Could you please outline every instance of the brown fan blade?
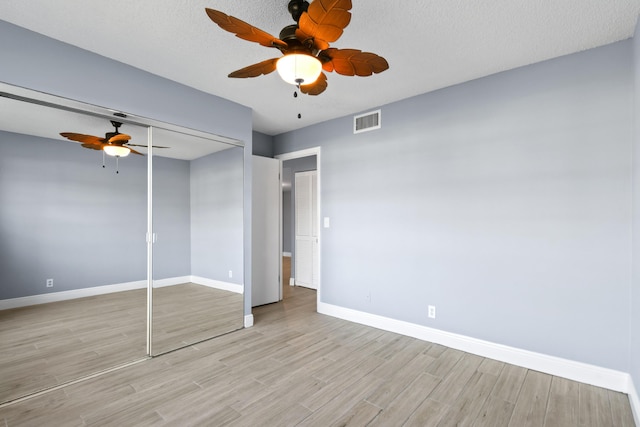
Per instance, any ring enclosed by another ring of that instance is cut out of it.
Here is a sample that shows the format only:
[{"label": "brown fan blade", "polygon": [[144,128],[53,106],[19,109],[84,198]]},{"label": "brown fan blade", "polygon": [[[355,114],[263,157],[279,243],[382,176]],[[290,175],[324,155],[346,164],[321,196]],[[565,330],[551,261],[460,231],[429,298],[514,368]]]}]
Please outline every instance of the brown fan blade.
[{"label": "brown fan blade", "polygon": [[306,85],[300,85],[300,92],[310,95],[317,95],[325,91],[328,85],[327,78],[325,74],[321,73],[317,80],[313,83]]},{"label": "brown fan blade", "polygon": [[370,52],[365,52],[355,49],[340,49],[330,48],[322,53],[322,56],[331,60],[323,63],[323,69],[329,72],[334,71],[341,75],[354,76],[369,76],[373,74],[382,72],[389,68],[388,62],[382,57]]},{"label": "brown fan blade", "polygon": [[145,156],[144,155],[144,154],[137,151],[131,148],[130,147],[129,145],[125,145],[125,147],[129,148],[132,154],[133,153],[139,155]]},{"label": "brown fan blade", "polygon": [[130,136],[126,134],[119,133],[109,138],[108,143],[117,145],[121,145],[125,143],[131,139],[131,136]]},{"label": "brown fan blade", "polygon": [[275,58],[267,60],[246,67],[235,71],[229,74],[228,77],[237,78],[245,78],[256,77],[262,75],[266,75],[272,72],[276,69],[276,64],[279,58]]},{"label": "brown fan blade", "polygon": [[70,140],[83,143],[92,144],[104,144],[108,142],[103,138],[91,135],[82,134],[74,133],[64,132],[59,134]]},{"label": "brown fan blade", "polygon": [[281,47],[286,48],[287,44],[283,41],[273,36],[268,33],[253,26],[239,19],[216,10],[208,8],[205,8],[206,12],[210,19],[223,29],[234,34],[238,37],[242,39],[258,43],[263,46],[270,47]]},{"label": "brown fan blade", "polygon": [[82,147],[90,149],[98,150],[102,150],[104,145],[105,144],[98,143],[92,144],[94,143],[82,143]]},{"label": "brown fan blade", "polygon": [[352,6],[351,0],[314,0],[309,6],[307,11],[301,15],[298,25],[300,30],[296,31],[296,35],[301,41],[309,38],[313,38],[315,47],[320,50],[324,50],[328,48],[328,43],[336,41],[342,34],[345,27],[350,23],[351,15],[349,11]]}]

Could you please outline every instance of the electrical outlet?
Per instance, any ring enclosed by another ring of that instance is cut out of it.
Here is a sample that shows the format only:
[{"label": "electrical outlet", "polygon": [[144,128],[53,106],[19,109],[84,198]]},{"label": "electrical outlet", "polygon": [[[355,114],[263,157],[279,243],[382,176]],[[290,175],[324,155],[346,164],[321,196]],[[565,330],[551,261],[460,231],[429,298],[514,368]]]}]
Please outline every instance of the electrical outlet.
[{"label": "electrical outlet", "polygon": [[228,274],[229,278],[232,278],[233,277],[233,273],[232,270],[229,270]]},{"label": "electrical outlet", "polygon": [[429,305],[428,308],[428,317],[434,319],[436,318],[436,307],[432,305]]},{"label": "electrical outlet", "polygon": [[48,288],[53,287],[53,280],[52,278],[50,279],[46,279],[46,287]]}]

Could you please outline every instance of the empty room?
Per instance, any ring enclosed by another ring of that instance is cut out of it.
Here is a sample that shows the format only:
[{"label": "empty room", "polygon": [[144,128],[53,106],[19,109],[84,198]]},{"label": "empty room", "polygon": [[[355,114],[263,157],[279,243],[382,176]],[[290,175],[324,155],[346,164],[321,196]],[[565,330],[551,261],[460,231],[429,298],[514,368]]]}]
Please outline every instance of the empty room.
[{"label": "empty room", "polygon": [[261,426],[632,426],[640,425],[640,32],[638,0],[470,1],[295,0],[162,2],[5,0],[0,5],[0,423],[6,426],[146,425]]}]

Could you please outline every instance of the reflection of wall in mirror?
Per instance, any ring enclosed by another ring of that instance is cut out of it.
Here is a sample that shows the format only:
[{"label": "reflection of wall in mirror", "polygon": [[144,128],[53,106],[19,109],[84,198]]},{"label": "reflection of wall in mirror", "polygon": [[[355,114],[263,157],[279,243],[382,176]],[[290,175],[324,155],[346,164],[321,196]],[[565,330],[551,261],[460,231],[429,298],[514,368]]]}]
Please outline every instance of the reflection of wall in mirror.
[{"label": "reflection of wall in mirror", "polygon": [[[48,293],[130,283],[143,283],[146,279],[146,248],[147,158],[140,156],[130,156],[120,160],[119,174],[115,173],[114,159],[107,158],[106,168],[102,169],[102,154],[98,151],[82,149],[78,144],[0,131],[0,284],[0,300],[4,300]],[[234,268],[234,279],[242,284],[242,148],[219,152],[193,162],[164,158],[154,158],[154,220],[165,241],[171,241],[171,245],[154,247],[154,272],[159,278],[182,277],[192,274],[192,248],[192,217],[209,218],[208,233],[217,233],[219,241],[208,246],[201,246],[209,252],[197,253],[197,259],[224,259],[224,265],[217,269],[225,272]],[[204,170],[198,165],[216,165],[217,188],[224,188],[238,208],[225,207],[223,197],[218,197],[216,206],[209,203],[195,204],[189,190]],[[239,158],[237,165],[225,167],[222,159],[229,156]],[[45,280],[54,278],[54,288],[46,288]],[[231,281],[226,276],[205,278]],[[231,173],[231,178],[223,178],[222,173]],[[232,188],[237,188],[237,194],[229,194]]]},{"label": "reflection of wall in mirror", "polygon": [[244,152],[242,148],[234,147],[191,161],[191,274],[202,278],[241,285],[243,284],[243,161]]}]

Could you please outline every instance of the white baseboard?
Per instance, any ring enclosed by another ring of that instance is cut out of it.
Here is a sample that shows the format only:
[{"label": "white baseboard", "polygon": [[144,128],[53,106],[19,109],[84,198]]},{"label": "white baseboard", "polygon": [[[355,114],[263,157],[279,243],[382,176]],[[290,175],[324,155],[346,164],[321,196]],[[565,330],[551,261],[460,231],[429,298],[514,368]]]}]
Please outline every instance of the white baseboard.
[{"label": "white baseboard", "polygon": [[110,285],[99,286],[74,290],[54,292],[43,294],[3,300],[0,300],[0,310],[15,308],[74,299],[119,292],[147,288],[147,280],[136,281]]},{"label": "white baseboard", "polygon": [[237,284],[210,279],[197,276],[190,276],[191,280],[189,280],[193,283],[217,289],[243,294],[244,292],[244,286],[240,284]]},{"label": "white baseboard", "polygon": [[[0,300],[0,310],[3,310],[28,306],[62,301],[126,291],[147,288],[147,280],[141,280],[117,284],[92,287],[66,291],[62,291],[30,296],[3,300]],[[154,280],[153,287],[161,287],[172,286],[189,282],[213,288],[242,294],[245,291],[243,285],[230,283],[194,276],[181,276],[177,277]]]},{"label": "white baseboard", "polygon": [[283,252],[282,255],[284,257],[292,257],[292,253],[290,252]]},{"label": "white baseboard", "polygon": [[[627,373],[520,349],[431,328],[424,326],[371,314],[324,303],[318,301],[317,312],[361,324],[431,342],[481,356],[580,382],[621,392],[631,395],[630,375]],[[637,393],[635,397],[637,405]]]},{"label": "white baseboard", "polygon": [[177,277],[155,280],[153,282],[153,287],[159,287],[174,286],[180,284],[188,283],[191,282],[191,276],[180,276],[182,277]]},{"label": "white baseboard", "polygon": [[295,286],[295,278],[291,277],[289,280],[289,286]]},{"label": "white baseboard", "polygon": [[628,395],[636,426],[640,426],[640,396],[638,395],[638,391],[635,387],[633,380],[630,376],[629,379],[629,389],[627,393]]},{"label": "white baseboard", "polygon": [[252,327],[254,324],[254,318],[252,314],[250,314],[244,316],[244,327],[247,328]]}]

